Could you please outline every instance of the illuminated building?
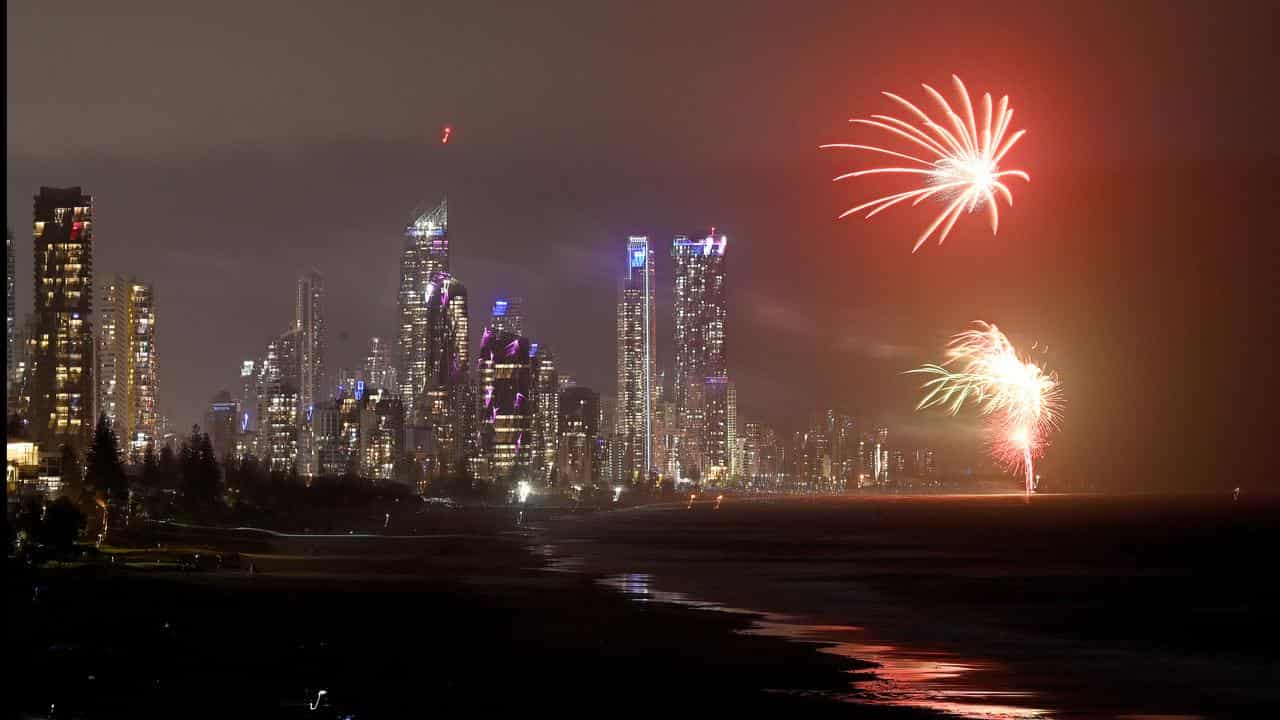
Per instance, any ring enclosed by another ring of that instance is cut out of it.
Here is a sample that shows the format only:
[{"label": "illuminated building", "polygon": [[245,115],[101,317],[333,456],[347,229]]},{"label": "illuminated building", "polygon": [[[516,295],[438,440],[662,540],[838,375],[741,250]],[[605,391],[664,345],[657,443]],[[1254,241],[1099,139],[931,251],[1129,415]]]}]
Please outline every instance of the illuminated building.
[{"label": "illuminated building", "polygon": [[259,387],[260,362],[256,360],[246,360],[241,363],[240,378],[240,394],[239,398],[242,414],[239,420],[241,433],[255,431],[257,427],[257,418]]},{"label": "illuminated building", "polygon": [[33,379],[32,362],[35,354],[36,320],[34,313],[28,313],[15,338],[14,345],[10,350],[6,360],[13,365],[8,385],[7,410],[9,416],[16,416],[27,423],[30,418],[32,383]]},{"label": "illuminated building", "polygon": [[524,321],[524,298],[517,296],[507,296],[496,299],[493,305],[491,316],[490,325],[495,331],[508,332],[521,336],[525,334]]},{"label": "illuminated building", "polygon": [[294,469],[298,460],[299,407],[297,344],[298,330],[294,328],[284,333],[270,343],[261,364],[259,386],[258,435],[259,452],[271,471],[287,472]]},{"label": "illuminated building", "polygon": [[[414,373],[422,373],[410,382],[419,384],[411,416],[406,402],[405,416],[409,434],[408,450],[422,466],[427,483],[449,476],[465,472],[466,458],[474,453],[475,412],[470,373],[468,296],[465,286],[448,273],[438,272],[431,276],[423,288],[421,307],[417,311],[415,332],[421,335],[422,343],[415,347],[423,353],[413,360]],[[409,386],[401,382],[402,392]]]},{"label": "illuminated building", "polygon": [[298,442],[299,428],[297,422],[298,389],[290,380],[274,379],[266,382],[261,399],[259,440],[266,464],[271,471],[288,472],[295,468],[298,457]]},{"label": "illuminated building", "polygon": [[294,328],[297,332],[297,347],[299,403],[298,410],[300,417],[324,395],[323,390],[325,350],[323,317],[321,305],[323,293],[323,280],[319,273],[313,270],[301,276],[297,282]]},{"label": "illuminated building", "polygon": [[562,391],[578,384],[575,377],[566,373],[559,373],[559,390]]},{"label": "illuminated building", "polygon": [[533,342],[531,349],[535,366],[534,393],[534,410],[535,414],[533,432],[534,454],[533,465],[539,480],[546,486],[550,486],[555,473],[559,435],[558,429],[559,415],[559,381],[553,352]]},{"label": "illuminated building", "polygon": [[432,277],[438,273],[449,273],[449,250],[447,228],[447,203],[443,199],[437,207],[416,215],[405,231],[406,242],[401,255],[400,282],[398,301],[399,326],[397,344],[396,371],[406,417],[416,417],[417,404],[431,375],[429,364],[433,352],[427,307]]},{"label": "illuminated building", "polygon": [[380,337],[371,337],[369,349],[364,369],[364,379],[368,388],[382,388],[395,391],[397,387],[396,380],[396,371],[392,362],[390,348]]},{"label": "illuminated building", "polygon": [[159,430],[156,334],[156,316],[153,287],[131,278],[115,276],[106,283],[102,291],[97,350],[98,410],[108,419],[118,438],[121,451],[126,460],[139,461],[146,445],[158,442]]},{"label": "illuminated building", "polygon": [[723,384],[727,375],[725,352],[726,295],[725,282],[725,252],[728,238],[724,235],[716,235],[712,233],[698,238],[675,236],[672,246],[674,265],[674,334],[675,360],[673,389],[683,439],[681,465],[684,472],[696,471],[703,477],[727,475],[730,464],[730,449],[727,397]]},{"label": "illuminated building", "polygon": [[678,416],[675,402],[664,398],[655,405],[653,428],[653,446],[654,467],[664,480],[673,481],[680,477],[680,435]]},{"label": "illuminated building", "polygon": [[223,390],[212,398],[205,416],[204,428],[208,434],[216,457],[221,458],[236,454],[241,421],[240,414],[240,404],[231,396],[230,392]]},{"label": "illuminated building", "polygon": [[583,490],[601,487],[602,468],[597,455],[600,409],[600,399],[597,393],[586,387],[575,386],[562,391],[559,396],[558,411],[557,484],[562,488]]},{"label": "illuminated building", "polygon": [[404,431],[403,408],[399,396],[387,388],[370,388],[362,399],[359,424],[360,475],[365,478],[379,480],[392,480],[396,461],[401,456]]},{"label": "illuminated building", "polygon": [[617,312],[617,434],[620,438],[621,481],[625,484],[647,483],[651,472],[653,432],[653,405],[655,401],[654,280],[653,253],[647,237],[633,236],[627,240],[626,271],[621,300]]},{"label": "illuminated building", "polygon": [[6,230],[7,290],[7,329],[6,352],[6,399],[8,404],[13,394],[11,386],[13,381],[15,366],[18,356],[17,331],[15,313],[15,260],[12,242],[12,232]]},{"label": "illuminated building", "polygon": [[528,339],[509,332],[494,332],[492,328],[485,328],[480,350],[481,383],[480,426],[481,451],[487,462],[488,480],[508,484],[521,480],[531,471],[534,450],[533,433],[535,414],[536,363],[534,345]]},{"label": "illuminated building", "polygon": [[42,187],[34,200],[34,309],[36,324],[33,340],[30,427],[36,441],[43,443],[69,443],[85,449],[94,425],[96,392],[93,378],[92,289],[92,232],[93,200],[77,187],[63,189]]}]

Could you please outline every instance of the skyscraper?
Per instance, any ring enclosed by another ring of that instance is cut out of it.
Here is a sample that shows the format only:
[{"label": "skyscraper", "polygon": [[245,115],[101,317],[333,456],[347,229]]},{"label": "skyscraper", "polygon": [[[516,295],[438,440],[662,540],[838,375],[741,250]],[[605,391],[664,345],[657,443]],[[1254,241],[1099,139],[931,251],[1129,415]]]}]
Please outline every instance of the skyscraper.
[{"label": "skyscraper", "polygon": [[534,396],[535,410],[534,435],[534,467],[538,474],[537,479],[547,486],[551,486],[555,472],[559,432],[559,380],[554,355],[550,350],[533,342],[531,349],[535,365]]},{"label": "skyscraper", "polygon": [[317,271],[312,270],[299,277],[297,284],[294,327],[298,331],[297,342],[298,364],[299,414],[303,415],[320,399],[327,396],[323,388],[325,368],[324,364],[325,352],[323,316],[321,306],[323,294],[323,279]]},{"label": "skyscraper", "polygon": [[114,276],[103,286],[100,306],[101,318],[96,351],[97,358],[98,408],[111,424],[118,438],[121,450],[126,458],[139,459],[147,444],[159,444],[158,381],[158,358],[156,346],[156,313],[153,287],[128,277]]},{"label": "skyscraper", "polygon": [[508,332],[494,332],[492,328],[486,328],[482,341],[479,360],[481,371],[481,422],[480,426],[481,448],[491,480],[506,484],[522,479],[531,472],[534,449],[536,367],[534,345],[527,338]]},{"label": "skyscraper", "polygon": [[599,431],[600,397],[588,387],[574,386],[561,391],[558,400],[558,426],[557,467],[558,485],[563,488],[586,490],[594,489],[601,484],[603,469],[596,452]]},{"label": "skyscraper", "polygon": [[622,481],[628,483],[647,483],[651,471],[653,432],[653,405],[655,401],[654,288],[653,253],[646,236],[630,236],[627,242],[626,273],[617,314],[617,370],[618,404],[617,429],[622,445]]},{"label": "skyscraper", "polygon": [[204,426],[215,454],[220,459],[235,452],[240,428],[240,404],[231,395],[229,391],[223,390],[213,397],[206,412]]},{"label": "skyscraper", "polygon": [[524,318],[524,298],[517,296],[504,296],[495,300],[491,314],[490,327],[499,332],[508,332],[521,336],[525,335]]},{"label": "skyscraper", "polygon": [[298,440],[300,428],[298,378],[298,328],[292,328],[270,342],[261,364],[259,386],[258,435],[259,451],[272,471],[287,472],[295,467],[298,460]]},{"label": "skyscraper", "polygon": [[433,275],[449,272],[449,250],[447,228],[447,204],[443,199],[438,206],[417,215],[405,230],[406,241],[401,258],[399,300],[399,323],[396,368],[406,418],[416,418],[417,403],[429,376],[428,362],[432,353],[427,315],[428,291]]},{"label": "skyscraper", "polygon": [[237,419],[241,433],[256,431],[258,415],[258,398],[260,390],[260,360],[242,360],[240,375],[240,391],[239,402],[241,409],[241,417]]},{"label": "skyscraper", "polygon": [[366,384],[372,388],[380,388],[396,391],[396,372],[391,360],[390,347],[381,338],[376,336],[370,338],[370,345],[364,369],[364,377]]},{"label": "skyscraper", "polygon": [[18,358],[18,352],[16,332],[15,303],[15,261],[12,242],[12,232],[6,229],[7,292],[7,328],[6,351],[6,393],[7,405],[12,392],[11,386],[13,382],[15,365]]},{"label": "skyscraper", "polygon": [[92,300],[93,279],[92,268],[92,198],[76,187],[62,189],[41,187],[34,199],[34,303],[36,322],[32,362],[31,429],[37,441],[70,443],[85,449],[95,421],[93,369]]},{"label": "skyscraper", "polygon": [[[469,363],[469,316],[467,292],[463,284],[446,272],[437,272],[429,278],[423,290],[421,307],[416,311],[415,346],[422,354],[415,355],[410,367],[422,376],[412,382],[419,387],[413,401],[413,412],[405,415],[411,437],[407,447],[423,465],[428,482],[461,471],[474,449],[475,414]],[[409,386],[401,384],[402,393]]]},{"label": "skyscraper", "polygon": [[673,388],[682,438],[681,468],[687,472],[698,471],[704,478],[710,474],[726,474],[729,466],[729,453],[727,393],[723,384],[727,374],[725,351],[726,294],[725,281],[725,251],[728,238],[723,234],[716,236],[713,232],[695,240],[682,235],[674,238],[671,252],[675,263],[674,286],[674,334],[675,360]]}]

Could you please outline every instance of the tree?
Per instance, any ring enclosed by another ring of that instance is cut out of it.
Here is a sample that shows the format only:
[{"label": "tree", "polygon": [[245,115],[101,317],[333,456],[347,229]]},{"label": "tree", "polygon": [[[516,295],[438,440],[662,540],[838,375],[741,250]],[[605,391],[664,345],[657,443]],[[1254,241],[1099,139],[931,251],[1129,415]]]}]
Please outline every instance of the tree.
[{"label": "tree", "polygon": [[67,497],[61,497],[48,505],[45,511],[40,542],[58,555],[65,556],[73,550],[77,538],[86,525],[86,517]]},{"label": "tree", "polygon": [[143,460],[142,484],[145,489],[153,491],[160,488],[162,484],[162,476],[160,462],[152,443],[148,443],[144,449]]},{"label": "tree", "polygon": [[105,503],[118,505],[127,501],[128,485],[120,455],[116,437],[104,413],[99,418],[86,460],[86,469],[85,482],[95,495]]},{"label": "tree", "polygon": [[84,479],[78,456],[73,446],[69,444],[64,444],[61,449],[60,467],[62,494],[76,502],[84,502]]},{"label": "tree", "polygon": [[220,495],[220,470],[207,434],[200,434],[198,425],[193,427],[192,435],[182,448],[182,490],[184,502],[190,510],[205,510],[214,506]]},{"label": "tree", "polygon": [[166,444],[161,450],[159,458],[160,487],[169,490],[175,490],[180,486],[181,468],[179,460],[172,448]]}]

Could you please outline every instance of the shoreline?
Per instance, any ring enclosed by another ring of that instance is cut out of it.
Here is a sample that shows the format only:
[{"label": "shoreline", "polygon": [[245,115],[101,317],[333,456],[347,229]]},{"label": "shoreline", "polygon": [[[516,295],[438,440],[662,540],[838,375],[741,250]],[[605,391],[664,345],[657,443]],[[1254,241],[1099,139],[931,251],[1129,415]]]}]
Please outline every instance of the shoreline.
[{"label": "shoreline", "polygon": [[[815,531],[779,526],[757,535],[751,525],[767,520],[770,503],[736,503],[717,513],[712,506],[653,510],[648,517],[618,515],[611,523],[591,518],[563,518],[546,525],[547,554],[573,557],[582,571],[636,577],[657,597],[667,594],[702,605],[740,607],[762,615],[783,615],[765,631],[795,642],[830,642],[823,651],[880,663],[883,682],[853,685],[878,693],[880,702],[911,705],[968,717],[1088,717],[1145,714],[1218,716],[1280,702],[1272,677],[1280,681],[1280,671],[1257,640],[1225,657],[1196,645],[1252,624],[1256,615],[1276,614],[1261,597],[1253,598],[1252,613],[1234,621],[1213,608],[1223,602],[1201,592],[1168,607],[1141,608],[1133,603],[1168,596],[1164,589],[1215,572],[1215,557],[1186,556],[1202,535],[1239,534],[1249,537],[1277,516],[1275,506],[1204,505],[1202,496],[1042,496],[1026,507],[1020,497],[881,499],[838,497],[820,501],[799,498],[774,502],[819,523]],[[1079,535],[1069,526],[1035,526],[1046,512],[1092,518],[1098,539],[1082,542],[1045,567],[1037,545]],[[1166,525],[1177,529],[1144,546],[1112,548],[1108,543]],[[1010,532],[1043,534],[1026,549],[994,546],[990,541]],[[1122,585],[1140,599],[1113,610],[1106,605],[1107,590]],[[1255,546],[1250,556],[1233,560],[1234,572],[1251,572],[1262,549]],[[1175,634],[1154,635],[1166,614],[1173,620],[1183,624]],[[977,535],[948,548],[951,529]],[[929,528],[923,538],[909,532]]]}]

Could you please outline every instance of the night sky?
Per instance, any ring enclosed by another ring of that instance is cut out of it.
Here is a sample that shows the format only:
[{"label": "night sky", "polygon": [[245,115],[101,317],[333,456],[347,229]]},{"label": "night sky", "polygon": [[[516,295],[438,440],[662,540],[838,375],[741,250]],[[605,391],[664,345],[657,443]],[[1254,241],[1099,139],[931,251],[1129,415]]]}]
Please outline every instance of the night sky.
[{"label": "night sky", "polygon": [[[81,185],[95,197],[95,275],[126,271],[157,286],[162,409],[179,430],[200,419],[209,396],[236,383],[238,366],[291,323],[295,276],[312,265],[326,276],[330,368],[359,365],[371,334],[393,339],[401,233],[412,209],[449,194],[453,269],[469,289],[477,329],[497,293],[523,294],[533,337],[557,350],[559,366],[605,394],[614,394],[616,292],[627,234],[646,234],[658,244],[659,356],[670,363],[670,237],[714,226],[729,235],[729,368],[739,387],[740,417],[795,429],[820,406],[844,408],[890,425],[892,438],[949,448],[976,448],[973,423],[912,414],[918,381],[899,372],[937,357],[946,337],[978,317],[996,322],[1021,346],[1042,348],[1067,387],[1065,425],[1042,466],[1046,472],[1092,474],[1113,489],[1255,485],[1274,457],[1269,366],[1276,348],[1275,233],[1280,12],[1273,3],[1120,3],[759,3],[114,3],[8,2],[7,221],[17,238],[19,319],[31,308],[31,197],[40,185]],[[979,216],[963,219],[944,245],[909,249],[931,214],[922,208],[887,211],[871,222],[834,219],[881,185],[829,180],[867,159],[816,145],[873,139],[846,119],[895,110],[880,89],[921,100],[920,81],[943,89],[953,71],[976,93],[1010,94],[1017,126],[1030,131],[1006,163],[1031,172],[994,239]],[[448,147],[437,142],[445,124],[456,128]]]}]

